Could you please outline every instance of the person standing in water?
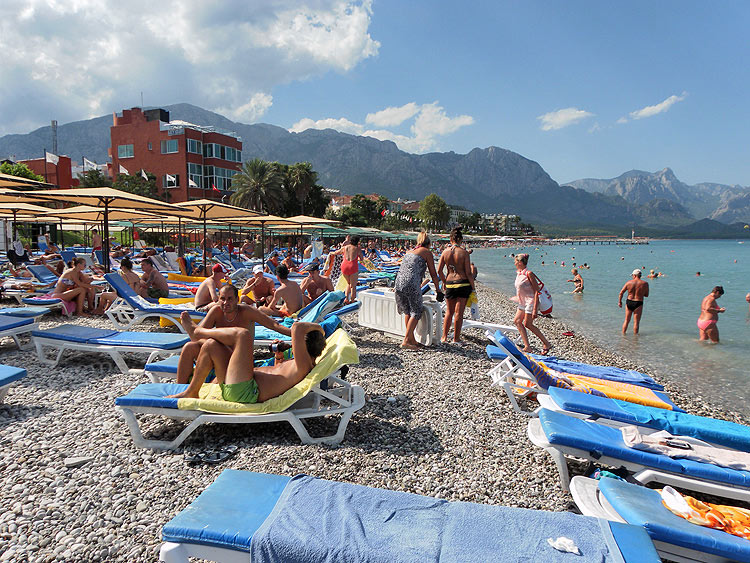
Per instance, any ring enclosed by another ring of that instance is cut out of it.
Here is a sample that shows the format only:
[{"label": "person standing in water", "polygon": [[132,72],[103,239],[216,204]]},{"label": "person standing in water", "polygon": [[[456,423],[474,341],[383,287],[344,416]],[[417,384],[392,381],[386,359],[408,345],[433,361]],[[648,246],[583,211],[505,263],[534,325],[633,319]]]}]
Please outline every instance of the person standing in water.
[{"label": "person standing in water", "polygon": [[719,335],[717,323],[718,321],[718,313],[725,313],[725,308],[719,307],[716,301],[720,296],[724,294],[723,286],[715,286],[709,294],[702,300],[701,307],[701,311],[697,323],[699,330],[699,338],[701,341],[710,340],[715,343],[719,343]]},{"label": "person standing in water", "polygon": [[618,307],[622,309],[622,301],[623,295],[627,292],[625,320],[622,327],[622,333],[625,335],[632,316],[634,322],[633,327],[634,334],[638,334],[639,330],[640,322],[643,310],[644,298],[649,296],[649,284],[641,279],[642,273],[640,269],[634,269],[631,275],[632,279],[625,283],[619,294],[618,303]]},{"label": "person standing in water", "polygon": [[584,286],[583,279],[579,272],[577,268],[573,268],[571,271],[573,278],[566,281],[574,283],[574,289],[572,293],[579,293],[577,294],[583,293]]}]

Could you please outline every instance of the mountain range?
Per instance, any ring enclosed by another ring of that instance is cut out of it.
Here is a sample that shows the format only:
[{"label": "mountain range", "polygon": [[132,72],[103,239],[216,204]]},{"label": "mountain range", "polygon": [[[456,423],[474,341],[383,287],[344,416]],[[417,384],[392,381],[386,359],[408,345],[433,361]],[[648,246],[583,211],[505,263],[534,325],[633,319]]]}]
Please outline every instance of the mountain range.
[{"label": "mountain range", "polygon": [[[634,227],[650,229],[669,234],[670,228],[691,233],[691,224],[733,237],[736,229],[722,226],[741,221],[750,221],[750,189],[716,184],[685,185],[668,168],[656,173],[632,171],[610,180],[582,179],[561,186],[550,177],[539,164],[511,151],[497,147],[476,148],[464,155],[453,152],[413,154],[402,151],[392,142],[327,130],[307,130],[297,134],[271,124],[245,124],[232,121],[221,115],[190,104],[164,106],[171,118],[236,132],[243,140],[243,160],[258,158],[286,163],[309,161],[318,173],[320,184],[350,194],[375,192],[389,197],[420,200],[430,193],[436,193],[449,203],[484,213],[516,213],[526,222],[573,231],[583,229],[624,234]],[[110,138],[111,115],[58,125],[58,152],[80,162],[83,156],[97,162],[106,162]],[[26,134],[0,136],[0,158],[24,159],[41,157],[45,148],[51,149],[51,127],[43,127]],[[709,224],[695,221],[708,218]]]}]

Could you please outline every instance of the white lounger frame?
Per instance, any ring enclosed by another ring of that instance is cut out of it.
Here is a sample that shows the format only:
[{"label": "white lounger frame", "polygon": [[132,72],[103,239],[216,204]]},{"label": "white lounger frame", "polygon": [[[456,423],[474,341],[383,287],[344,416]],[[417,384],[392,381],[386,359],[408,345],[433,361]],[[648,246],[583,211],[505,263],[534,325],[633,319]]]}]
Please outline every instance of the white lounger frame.
[{"label": "white lounger frame", "polygon": [[[31,323],[23,325],[23,326],[7,329],[0,331],[0,338],[5,337],[11,337],[20,350],[25,350],[31,348],[33,344],[33,337],[31,336],[31,332],[39,329],[39,325],[36,321]],[[19,336],[28,333],[31,341],[23,345],[19,340]]]},{"label": "white lounger frame", "polygon": [[14,381],[7,383],[3,385],[0,385],[0,405],[2,405],[6,396],[7,396],[9,391],[11,387],[12,386],[20,380],[14,380]]},{"label": "white lounger frame", "polygon": [[189,563],[190,558],[197,558],[202,560],[213,561],[224,563],[252,563],[250,553],[232,549],[198,544],[184,543],[164,542],[161,546],[159,556],[159,560],[164,563]]},{"label": "white lounger frame", "polygon": [[[325,391],[318,385],[288,409],[279,413],[257,414],[217,414],[200,411],[192,411],[168,408],[131,406],[117,406],[116,408],[124,418],[131,432],[136,447],[164,450],[173,450],[179,447],[185,439],[204,423],[213,423],[245,424],[286,421],[293,427],[304,444],[336,444],[341,442],[352,414],[363,407],[365,403],[364,389],[357,385],[352,385],[339,377],[340,369],[327,378],[332,387]],[[147,414],[160,415],[175,419],[186,419],[192,422],[172,441],[147,439],[142,435],[136,414]],[[311,437],[301,419],[332,415],[341,414],[337,430],[333,435],[316,438]],[[333,405],[325,406],[321,404],[322,398],[331,401]]]},{"label": "white lounger frame", "polygon": [[[140,323],[147,318],[154,318],[163,317],[173,322],[182,333],[186,333],[185,332],[180,322],[180,317],[182,310],[175,309],[174,313],[158,312],[141,309],[135,309],[124,299],[118,296],[114,302],[105,313],[117,330],[126,330],[131,327]],[[186,308],[185,310],[189,312],[194,320],[198,321],[202,319],[205,315],[199,313],[194,315],[195,310]]]},{"label": "white lounger frame", "polygon": [[[35,336],[33,338],[39,360],[44,363],[54,367],[58,365],[64,353],[69,350],[108,354],[123,374],[134,373],[142,373],[143,369],[137,370],[129,368],[121,353],[129,353],[152,354],[156,352],[168,352],[175,353],[178,349],[166,350],[160,348],[145,346],[130,346],[122,345],[118,346],[110,345],[73,342],[58,339]],[[54,357],[49,357],[46,348],[57,352]]]},{"label": "white lounger frame", "polygon": [[[614,522],[627,523],[599,490],[597,480],[581,476],[575,476],[570,483],[570,491],[575,503],[583,515],[606,519]],[[652,539],[655,547],[661,556],[671,561],[689,563],[701,562],[720,563],[728,563],[734,561],[720,556]]]},{"label": "white lounger frame", "polygon": [[[525,398],[534,393],[539,394],[546,394],[546,390],[539,386],[535,376],[512,355],[507,349],[494,339],[494,335],[488,330],[485,334],[493,343],[507,354],[505,358],[494,366],[488,373],[492,381],[491,387],[501,386],[506,393],[514,409],[517,413],[533,417],[537,416],[539,408],[532,411],[522,410],[516,398]],[[516,383],[516,379],[530,382],[532,386],[526,386]]]},{"label": "white lounger frame", "polygon": [[604,465],[617,468],[622,467],[633,473],[633,477],[641,483],[646,484],[655,482],[696,491],[708,494],[750,502],[750,489],[740,487],[702,479],[691,478],[686,476],[666,471],[649,468],[639,463],[624,460],[607,456],[603,456],[593,459],[589,452],[578,448],[550,444],[543,430],[540,419],[530,419],[527,429],[527,435],[533,444],[547,451],[556,464],[560,478],[561,485],[563,492],[570,492],[570,479],[565,456],[588,460]]}]

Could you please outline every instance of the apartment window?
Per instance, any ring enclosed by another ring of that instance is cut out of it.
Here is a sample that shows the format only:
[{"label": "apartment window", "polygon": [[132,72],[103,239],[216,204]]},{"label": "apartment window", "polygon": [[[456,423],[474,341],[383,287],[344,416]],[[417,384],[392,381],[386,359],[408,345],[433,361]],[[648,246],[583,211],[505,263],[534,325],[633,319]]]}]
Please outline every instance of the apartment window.
[{"label": "apartment window", "polygon": [[204,167],[198,164],[188,163],[188,167],[189,179],[193,181],[197,187],[202,188],[203,186],[203,171]]},{"label": "apartment window", "polygon": [[148,150],[151,151],[152,149],[152,143],[150,142],[148,142]]},{"label": "apartment window", "polygon": [[242,154],[241,150],[236,150],[236,162],[242,162]]},{"label": "apartment window", "polygon": [[178,139],[173,139],[169,140],[161,140],[161,153],[166,154],[177,153],[179,149],[178,143]]},{"label": "apartment window", "polygon": [[213,157],[213,149],[214,145],[211,143],[205,143],[203,149],[203,154],[205,158],[209,158]]},{"label": "apartment window", "polygon": [[203,150],[202,142],[197,140],[191,139],[187,139],[187,152],[197,154],[202,154]]},{"label": "apartment window", "polygon": [[235,161],[236,157],[236,149],[235,149],[231,147],[226,147],[225,154],[226,152],[226,160],[233,161]]},{"label": "apartment window", "polygon": [[174,188],[179,186],[179,174],[170,175],[168,174],[162,177],[162,186],[165,188]]},{"label": "apartment window", "polygon": [[118,159],[126,158],[130,158],[134,157],[134,144],[127,144],[125,145],[118,145]]}]

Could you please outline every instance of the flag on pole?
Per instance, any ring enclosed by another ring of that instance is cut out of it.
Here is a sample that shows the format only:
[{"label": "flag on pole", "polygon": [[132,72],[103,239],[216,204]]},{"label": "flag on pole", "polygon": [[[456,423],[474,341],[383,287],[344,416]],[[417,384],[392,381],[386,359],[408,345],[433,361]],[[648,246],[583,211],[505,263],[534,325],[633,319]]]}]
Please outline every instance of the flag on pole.
[{"label": "flag on pole", "polygon": [[383,209],[380,214],[381,214],[382,217],[385,217],[387,213],[387,210]]},{"label": "flag on pole", "polygon": [[54,165],[57,165],[59,161],[59,156],[53,154],[48,152],[45,149],[45,158],[46,162],[48,162]]},{"label": "flag on pole", "polygon": [[215,184],[213,182],[212,184],[212,190],[215,191],[220,192],[220,190],[216,188]]},{"label": "flag on pole", "polygon": [[95,169],[99,166],[94,162],[84,157],[83,158],[83,167],[85,171],[87,167],[91,169]]},{"label": "flag on pole", "polygon": [[122,165],[120,163],[119,168],[119,173],[129,175],[129,173],[127,169]]},{"label": "flag on pole", "polygon": [[148,181],[148,177],[143,169],[141,171],[141,177],[146,181]]},{"label": "flag on pole", "polygon": [[198,186],[195,181],[192,180],[192,178],[189,178],[189,186],[191,187],[195,187],[197,188]]},{"label": "flag on pole", "polygon": [[176,186],[177,182],[176,181],[176,177],[172,175],[166,173],[167,187],[172,187]]}]

